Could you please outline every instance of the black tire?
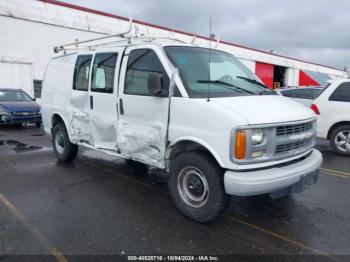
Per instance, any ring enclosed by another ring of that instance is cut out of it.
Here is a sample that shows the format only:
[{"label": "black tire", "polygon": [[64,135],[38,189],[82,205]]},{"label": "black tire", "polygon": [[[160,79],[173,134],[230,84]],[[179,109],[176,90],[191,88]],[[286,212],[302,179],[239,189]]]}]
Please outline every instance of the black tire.
[{"label": "black tire", "polygon": [[60,162],[72,162],[75,158],[77,156],[78,150],[78,146],[70,142],[68,134],[64,124],[62,123],[58,123],[53,127],[52,134],[52,141],[55,154],[57,158]]},{"label": "black tire", "polygon": [[330,143],[334,151],[338,154],[343,155],[350,156],[350,152],[349,148],[346,152],[346,146],[343,146],[345,147],[341,149],[337,144],[337,141],[339,141],[339,136],[341,133],[345,134],[343,133],[347,134],[348,139],[344,142],[350,144],[350,138],[349,140],[350,134],[350,125],[342,125],[333,130],[330,135]]},{"label": "black tire", "polygon": [[35,123],[37,128],[40,128],[42,124],[42,123],[43,122],[39,121]]},{"label": "black tire", "polygon": [[[173,160],[171,161],[169,178],[168,182],[169,192],[170,196],[178,211],[185,216],[190,219],[200,223],[206,223],[212,221],[223,212],[224,212],[228,205],[230,197],[225,193],[223,179],[223,171],[212,157],[208,154],[204,152],[186,152],[179,155]],[[201,198],[198,202],[190,200],[189,195]],[[191,188],[195,194],[189,193],[184,193],[184,191],[191,191]],[[206,185],[208,188],[207,194],[204,193]],[[187,184],[187,188],[183,184]]]}]

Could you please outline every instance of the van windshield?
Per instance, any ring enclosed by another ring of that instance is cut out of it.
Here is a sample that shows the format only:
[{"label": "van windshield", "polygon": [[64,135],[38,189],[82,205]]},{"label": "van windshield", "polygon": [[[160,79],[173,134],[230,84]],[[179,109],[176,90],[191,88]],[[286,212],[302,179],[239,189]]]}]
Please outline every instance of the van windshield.
[{"label": "van windshield", "polygon": [[210,54],[210,63],[209,60],[209,49],[205,48],[180,46],[169,46],[165,48],[166,54],[174,66],[178,68],[184,85],[190,97],[197,98],[206,98],[210,93],[210,97],[229,97],[236,96],[259,95],[275,95],[275,93],[259,81],[251,71],[232,55],[225,52],[211,49]]}]

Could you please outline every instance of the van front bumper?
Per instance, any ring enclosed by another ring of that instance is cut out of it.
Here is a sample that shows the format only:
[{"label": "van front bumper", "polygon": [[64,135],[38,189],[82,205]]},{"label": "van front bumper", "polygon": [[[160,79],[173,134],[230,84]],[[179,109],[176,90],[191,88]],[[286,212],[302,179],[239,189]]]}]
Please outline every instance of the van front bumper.
[{"label": "van front bumper", "polygon": [[224,184],[226,193],[231,195],[242,196],[248,196],[259,195],[269,193],[274,193],[283,192],[287,193],[292,192],[300,192],[309,186],[317,182],[318,172],[322,162],[322,154],[314,148],[310,155],[304,159],[297,162],[281,166],[276,166],[262,170],[246,171],[235,171],[229,170],[224,173]]}]

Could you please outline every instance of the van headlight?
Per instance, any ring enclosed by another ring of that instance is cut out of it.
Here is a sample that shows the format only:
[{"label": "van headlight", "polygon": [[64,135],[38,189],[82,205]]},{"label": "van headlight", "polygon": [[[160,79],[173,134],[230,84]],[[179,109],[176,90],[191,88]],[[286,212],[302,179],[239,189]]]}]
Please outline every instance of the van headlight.
[{"label": "van headlight", "polygon": [[265,135],[264,130],[262,129],[253,129],[251,132],[251,141],[253,145],[257,145],[262,143],[264,141]]},{"label": "van headlight", "polygon": [[267,139],[266,130],[259,128],[256,129],[248,128],[246,129],[235,130],[232,143],[233,150],[234,151],[230,153],[235,157],[232,159],[241,160],[248,160],[261,158],[266,156],[267,143]]}]

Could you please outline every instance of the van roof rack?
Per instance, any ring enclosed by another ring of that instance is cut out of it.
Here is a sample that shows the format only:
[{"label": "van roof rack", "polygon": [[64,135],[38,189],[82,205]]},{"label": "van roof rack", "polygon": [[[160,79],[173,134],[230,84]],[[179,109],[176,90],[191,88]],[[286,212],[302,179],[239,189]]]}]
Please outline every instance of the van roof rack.
[{"label": "van roof rack", "polygon": [[66,48],[72,46],[76,46],[75,50],[76,49],[78,49],[78,45],[80,44],[87,43],[95,41],[102,40],[114,37],[123,37],[127,34],[131,32],[133,26],[133,22],[131,17],[129,20],[129,26],[128,30],[125,31],[117,34],[109,35],[95,38],[81,41],[77,41],[73,43],[70,43],[59,46],[54,47],[54,51],[55,53],[59,53],[60,51],[71,50],[74,48]]},{"label": "van roof rack", "polygon": [[[70,43],[54,47],[54,53],[79,50],[92,50],[100,46],[106,46],[120,43],[125,42],[132,43],[140,41],[141,42],[151,42],[158,39],[170,40],[180,42],[186,44],[190,44],[172,36],[167,37],[163,36],[149,36],[141,35],[129,36],[125,36],[132,32],[133,26],[133,21],[131,17],[129,20],[129,28],[125,31],[120,33],[109,35],[104,36],[90,39],[81,41],[77,41],[73,43]],[[84,44],[107,39],[117,37],[123,38],[115,41],[99,43],[85,46],[83,47],[79,47],[80,44]],[[192,45],[195,39],[195,38],[191,42]]]}]

